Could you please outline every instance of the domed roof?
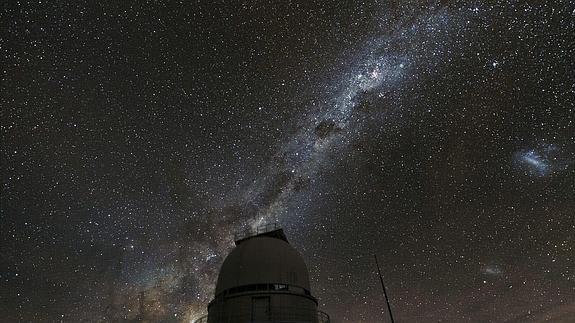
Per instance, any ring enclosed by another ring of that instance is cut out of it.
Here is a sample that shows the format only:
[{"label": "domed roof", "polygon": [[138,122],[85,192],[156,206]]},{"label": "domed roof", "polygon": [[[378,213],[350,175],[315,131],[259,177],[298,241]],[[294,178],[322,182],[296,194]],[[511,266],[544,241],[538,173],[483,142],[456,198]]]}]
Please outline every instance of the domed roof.
[{"label": "domed roof", "polygon": [[276,237],[261,235],[242,240],[226,258],[220,270],[215,293],[216,295],[223,291],[233,287],[256,284],[285,284],[297,286],[310,290],[309,275],[306,265],[301,256],[288,242]]}]

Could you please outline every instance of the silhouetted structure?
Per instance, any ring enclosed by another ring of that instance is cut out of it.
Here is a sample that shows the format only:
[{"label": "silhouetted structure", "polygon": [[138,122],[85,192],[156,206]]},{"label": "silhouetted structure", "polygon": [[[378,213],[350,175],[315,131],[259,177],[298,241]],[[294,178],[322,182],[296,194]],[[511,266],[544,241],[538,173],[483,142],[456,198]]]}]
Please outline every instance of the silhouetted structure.
[{"label": "silhouetted structure", "polygon": [[288,242],[283,230],[274,224],[248,232],[241,236],[236,235],[236,247],[226,258],[220,270],[215,292],[215,296],[208,306],[208,316],[195,322],[221,323],[264,322],[303,322],[324,323],[330,321],[328,315],[317,310],[317,300],[311,295],[308,270],[305,263],[300,255]]}]

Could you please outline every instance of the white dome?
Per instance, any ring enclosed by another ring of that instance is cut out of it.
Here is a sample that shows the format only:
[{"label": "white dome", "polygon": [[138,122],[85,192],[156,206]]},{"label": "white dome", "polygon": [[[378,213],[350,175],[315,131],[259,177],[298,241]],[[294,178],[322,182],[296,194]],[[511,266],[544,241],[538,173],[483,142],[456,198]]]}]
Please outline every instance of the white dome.
[{"label": "white dome", "polygon": [[310,287],[308,270],[300,254],[287,242],[279,238],[266,236],[256,236],[241,241],[231,253],[226,258],[220,270],[215,293],[217,295],[222,292],[234,287],[256,284],[283,284],[301,287],[309,291]]}]

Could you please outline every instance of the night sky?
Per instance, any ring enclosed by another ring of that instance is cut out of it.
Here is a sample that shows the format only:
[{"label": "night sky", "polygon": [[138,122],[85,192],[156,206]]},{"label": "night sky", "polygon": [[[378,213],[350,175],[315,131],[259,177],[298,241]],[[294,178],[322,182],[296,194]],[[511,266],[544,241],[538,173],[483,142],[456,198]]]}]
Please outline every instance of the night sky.
[{"label": "night sky", "polygon": [[575,313],[575,3],[571,1],[321,1],[265,1],[37,1],[9,1],[1,7],[1,108],[0,321],[9,322],[188,322],[205,314],[221,262],[233,246],[233,234],[240,229],[278,221],[309,266],[313,293],[334,322],[385,322],[387,313],[373,257],[377,253],[397,322],[574,322]]}]

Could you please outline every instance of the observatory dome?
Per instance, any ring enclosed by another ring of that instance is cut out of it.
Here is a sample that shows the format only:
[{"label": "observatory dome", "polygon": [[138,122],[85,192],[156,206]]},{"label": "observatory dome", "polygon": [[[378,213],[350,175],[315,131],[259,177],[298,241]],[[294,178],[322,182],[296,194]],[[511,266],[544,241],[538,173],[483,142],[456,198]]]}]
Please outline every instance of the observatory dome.
[{"label": "observatory dome", "polygon": [[242,240],[237,242],[237,246],[226,258],[221,268],[218,278],[215,293],[217,295],[224,291],[240,286],[274,283],[300,287],[307,291],[310,290],[309,274],[305,263],[301,256],[284,238],[271,236],[259,235]]}]

